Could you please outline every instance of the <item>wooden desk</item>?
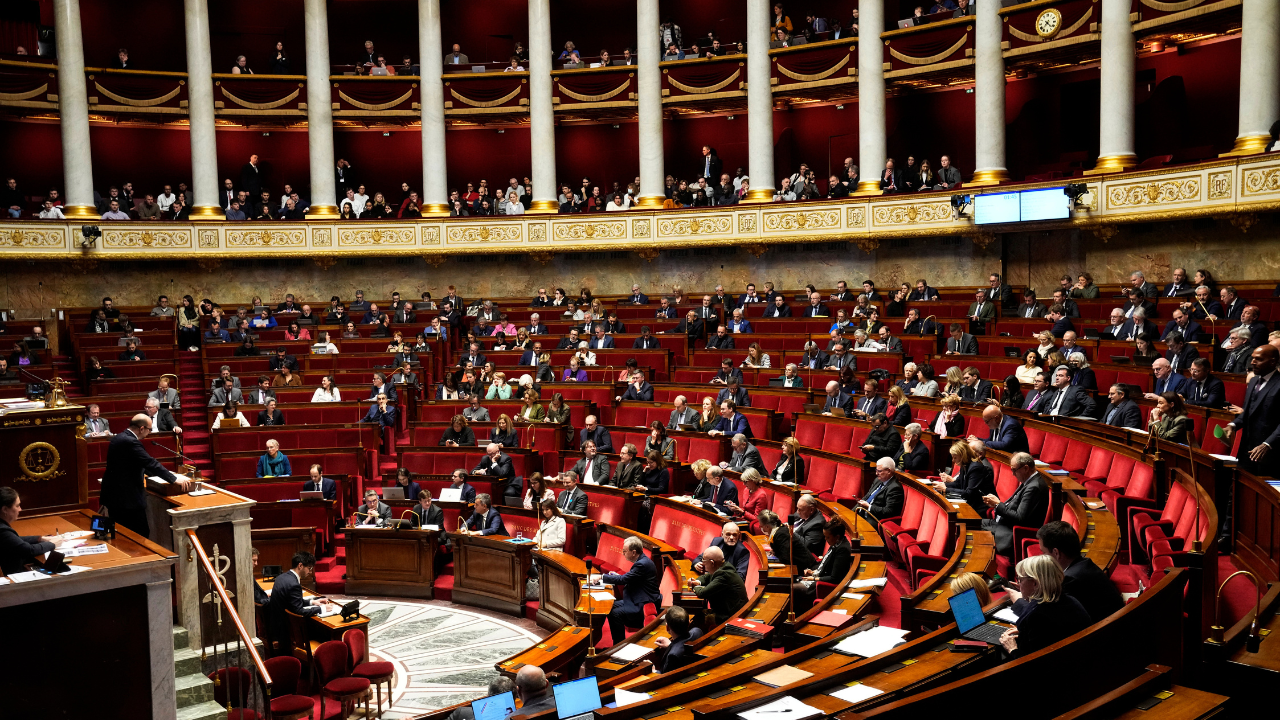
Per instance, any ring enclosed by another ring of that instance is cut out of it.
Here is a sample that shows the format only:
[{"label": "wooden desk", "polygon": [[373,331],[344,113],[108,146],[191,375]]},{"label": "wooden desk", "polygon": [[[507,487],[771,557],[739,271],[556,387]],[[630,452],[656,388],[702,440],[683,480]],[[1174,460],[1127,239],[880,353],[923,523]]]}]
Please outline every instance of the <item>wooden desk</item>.
[{"label": "wooden desk", "polygon": [[357,527],[347,527],[344,532],[345,538],[347,574],[344,591],[349,595],[385,595],[433,599],[434,559],[439,549],[439,532],[430,530]]},{"label": "wooden desk", "polygon": [[453,544],[455,584],[452,594],[453,602],[488,608],[519,616],[523,614],[525,589],[534,546],[533,542],[519,543],[509,542],[511,538],[499,535],[467,535],[454,532],[449,534]]},{"label": "wooden desk", "polygon": [[988,531],[966,530],[959,563],[955,563],[953,572],[937,574],[902,599],[902,628],[937,627],[950,622],[950,580],[961,573],[973,572],[988,578],[994,573],[996,558],[994,536]]},{"label": "wooden desk", "polygon": [[[307,618],[307,629],[310,638],[322,642],[333,640],[342,641],[342,634],[351,629],[359,629],[363,631],[365,638],[365,657],[369,659],[368,644],[370,618],[362,613],[355,620],[343,623],[341,614],[322,618],[314,616]],[[273,587],[273,580],[257,577],[256,582],[261,588],[269,593]],[[304,588],[303,592],[304,598],[320,597],[317,593]]]}]

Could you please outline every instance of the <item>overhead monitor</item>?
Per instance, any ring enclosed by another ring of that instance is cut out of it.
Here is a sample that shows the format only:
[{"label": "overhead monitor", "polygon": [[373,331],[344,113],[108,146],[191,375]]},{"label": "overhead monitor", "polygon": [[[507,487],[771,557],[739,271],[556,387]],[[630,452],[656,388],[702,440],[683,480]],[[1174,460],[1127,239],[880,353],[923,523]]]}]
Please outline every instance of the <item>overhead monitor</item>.
[{"label": "overhead monitor", "polygon": [[1020,221],[1020,206],[1017,192],[1009,192],[974,195],[974,218],[976,224],[1014,223]]},{"label": "overhead monitor", "polygon": [[1070,217],[1070,198],[1064,193],[1062,188],[1049,188],[1047,189],[1022,191],[1018,193],[1019,198],[1021,221],[1065,220]]}]

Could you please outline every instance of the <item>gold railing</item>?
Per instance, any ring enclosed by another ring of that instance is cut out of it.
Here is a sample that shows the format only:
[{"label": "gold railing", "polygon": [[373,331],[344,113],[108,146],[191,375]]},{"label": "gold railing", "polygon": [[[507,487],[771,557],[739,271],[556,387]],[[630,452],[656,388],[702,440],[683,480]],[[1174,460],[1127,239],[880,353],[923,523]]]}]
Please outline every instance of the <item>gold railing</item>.
[{"label": "gold railing", "polygon": [[[244,668],[251,676],[251,682],[242,684],[237,681],[234,686],[221,688],[229,715],[234,708],[256,709],[260,718],[270,715],[264,709],[270,705],[272,680],[250,634],[242,622],[218,573],[193,529],[186,529],[186,535],[209,587],[217,629],[213,632],[200,631],[200,638],[213,638],[211,645],[214,651],[213,667],[217,670]],[[230,639],[219,642],[219,638],[225,638],[224,624],[229,622],[235,628],[235,647],[233,651]],[[225,675],[215,676],[215,684],[219,684]],[[202,662],[207,658],[202,647]],[[243,662],[247,654],[248,662]]]}]

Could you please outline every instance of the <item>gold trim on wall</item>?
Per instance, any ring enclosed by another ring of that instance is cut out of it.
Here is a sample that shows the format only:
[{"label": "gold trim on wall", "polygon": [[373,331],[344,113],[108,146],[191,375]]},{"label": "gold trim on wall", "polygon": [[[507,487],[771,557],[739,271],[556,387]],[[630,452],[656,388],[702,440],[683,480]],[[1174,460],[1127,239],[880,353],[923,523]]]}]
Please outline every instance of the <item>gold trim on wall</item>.
[{"label": "gold trim on wall", "polygon": [[0,93],[0,102],[15,102],[28,100],[44,93],[49,89],[47,83],[34,90],[21,93]]},{"label": "gold trim on wall", "polygon": [[630,85],[630,78],[621,85],[613,90],[597,95],[586,95],[575,92],[567,88],[562,83],[557,83],[557,91],[573,99],[588,103],[601,102],[612,98],[627,90]]},{"label": "gold trim on wall", "polygon": [[456,90],[450,88],[450,92],[453,97],[463,103],[472,107],[481,108],[494,108],[504,104],[514,98],[520,93],[522,88],[518,87],[506,96],[492,101],[476,101],[459,94]]},{"label": "gold trim on wall", "polygon": [[1008,26],[1008,30],[1013,37],[1028,42],[1042,43],[1072,35],[1092,17],[1093,9],[1091,6],[1077,21],[1070,26],[1059,31],[1048,37],[1044,37],[1037,34],[1026,33],[1011,25]]},{"label": "gold trim on wall", "polygon": [[839,63],[827,70],[816,74],[804,74],[791,71],[779,64],[776,66],[779,72],[787,77],[804,82],[817,81],[825,79],[847,65],[850,61],[852,54],[846,54]]},{"label": "gold trim on wall", "polygon": [[151,107],[165,103],[178,95],[181,90],[181,84],[170,92],[162,96],[156,98],[145,100],[137,100],[124,97],[114,93],[108,90],[95,80],[94,85],[97,90],[109,98],[124,105],[135,107]]},{"label": "gold trim on wall", "polygon": [[248,109],[259,110],[268,110],[280,107],[296,99],[300,93],[300,89],[296,89],[286,97],[279,100],[266,103],[254,103],[243,100],[228,92],[225,88],[220,86],[221,93],[228,99],[237,104]]},{"label": "gold trim on wall", "polygon": [[905,55],[896,50],[891,47],[889,49],[891,56],[901,61],[914,65],[930,65],[936,63],[953,54],[961,48],[962,48],[969,38],[968,31],[950,48],[932,56],[920,58]]},{"label": "gold trim on wall", "polygon": [[1207,0],[1184,0],[1180,2],[1162,2],[1159,0],[1141,0],[1142,4],[1157,10],[1170,13],[1179,12],[1193,8],[1205,2]]},{"label": "gold trim on wall", "polygon": [[668,73],[667,80],[672,86],[684,92],[692,94],[706,94],[716,92],[726,87],[740,77],[741,70],[735,70],[733,74],[721,82],[711,86],[703,87],[696,87],[684,84],[673,78]]},{"label": "gold trim on wall", "polygon": [[352,98],[340,90],[338,91],[339,97],[348,103],[360,109],[368,111],[380,111],[387,110],[403,103],[411,98],[412,94],[412,90],[408,91],[404,95],[397,99],[389,102],[377,104],[370,104],[359,101]]}]

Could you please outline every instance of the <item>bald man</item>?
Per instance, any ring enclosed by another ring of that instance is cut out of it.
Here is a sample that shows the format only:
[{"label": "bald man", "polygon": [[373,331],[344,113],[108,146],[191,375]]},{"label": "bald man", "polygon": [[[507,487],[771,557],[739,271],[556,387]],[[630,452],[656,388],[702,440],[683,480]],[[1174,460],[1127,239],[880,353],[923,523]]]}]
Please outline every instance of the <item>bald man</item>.
[{"label": "bald man", "polygon": [[556,709],[555,696],[550,690],[546,675],[540,667],[533,665],[524,665],[517,673],[515,680],[516,693],[523,703],[519,713],[526,715],[531,715]]},{"label": "bald man", "polygon": [[706,601],[714,618],[707,620],[712,623],[722,623],[743,607],[748,600],[743,579],[732,566],[725,562],[724,554],[719,547],[711,546],[701,555],[701,562],[706,572],[698,578],[688,581],[694,594]]},{"label": "bald man", "polygon": [[707,549],[694,560],[693,571],[701,573],[708,571],[703,561],[707,551],[714,548],[719,550],[724,561],[735,569],[744,580],[747,574],[750,553],[741,541],[741,533],[737,523],[729,522],[722,527],[722,535],[713,539]]},{"label": "bald man", "polygon": [[148,538],[150,529],[147,514],[145,477],[157,476],[184,492],[190,491],[192,483],[187,480],[180,480],[148,453],[141,441],[152,431],[153,421],[149,414],[141,413],[134,416],[126,430],[112,437],[108,447],[106,465],[101,482],[100,504],[104,515],[108,515],[118,524]]},{"label": "bald man", "polygon": [[[1010,453],[1029,451],[1029,442],[1025,432],[1020,424],[1015,418],[1005,415],[999,406],[989,405],[984,410],[982,416],[983,421],[989,429],[989,436],[985,441],[986,447]],[[969,435],[969,440],[979,440],[975,435]]]}]

